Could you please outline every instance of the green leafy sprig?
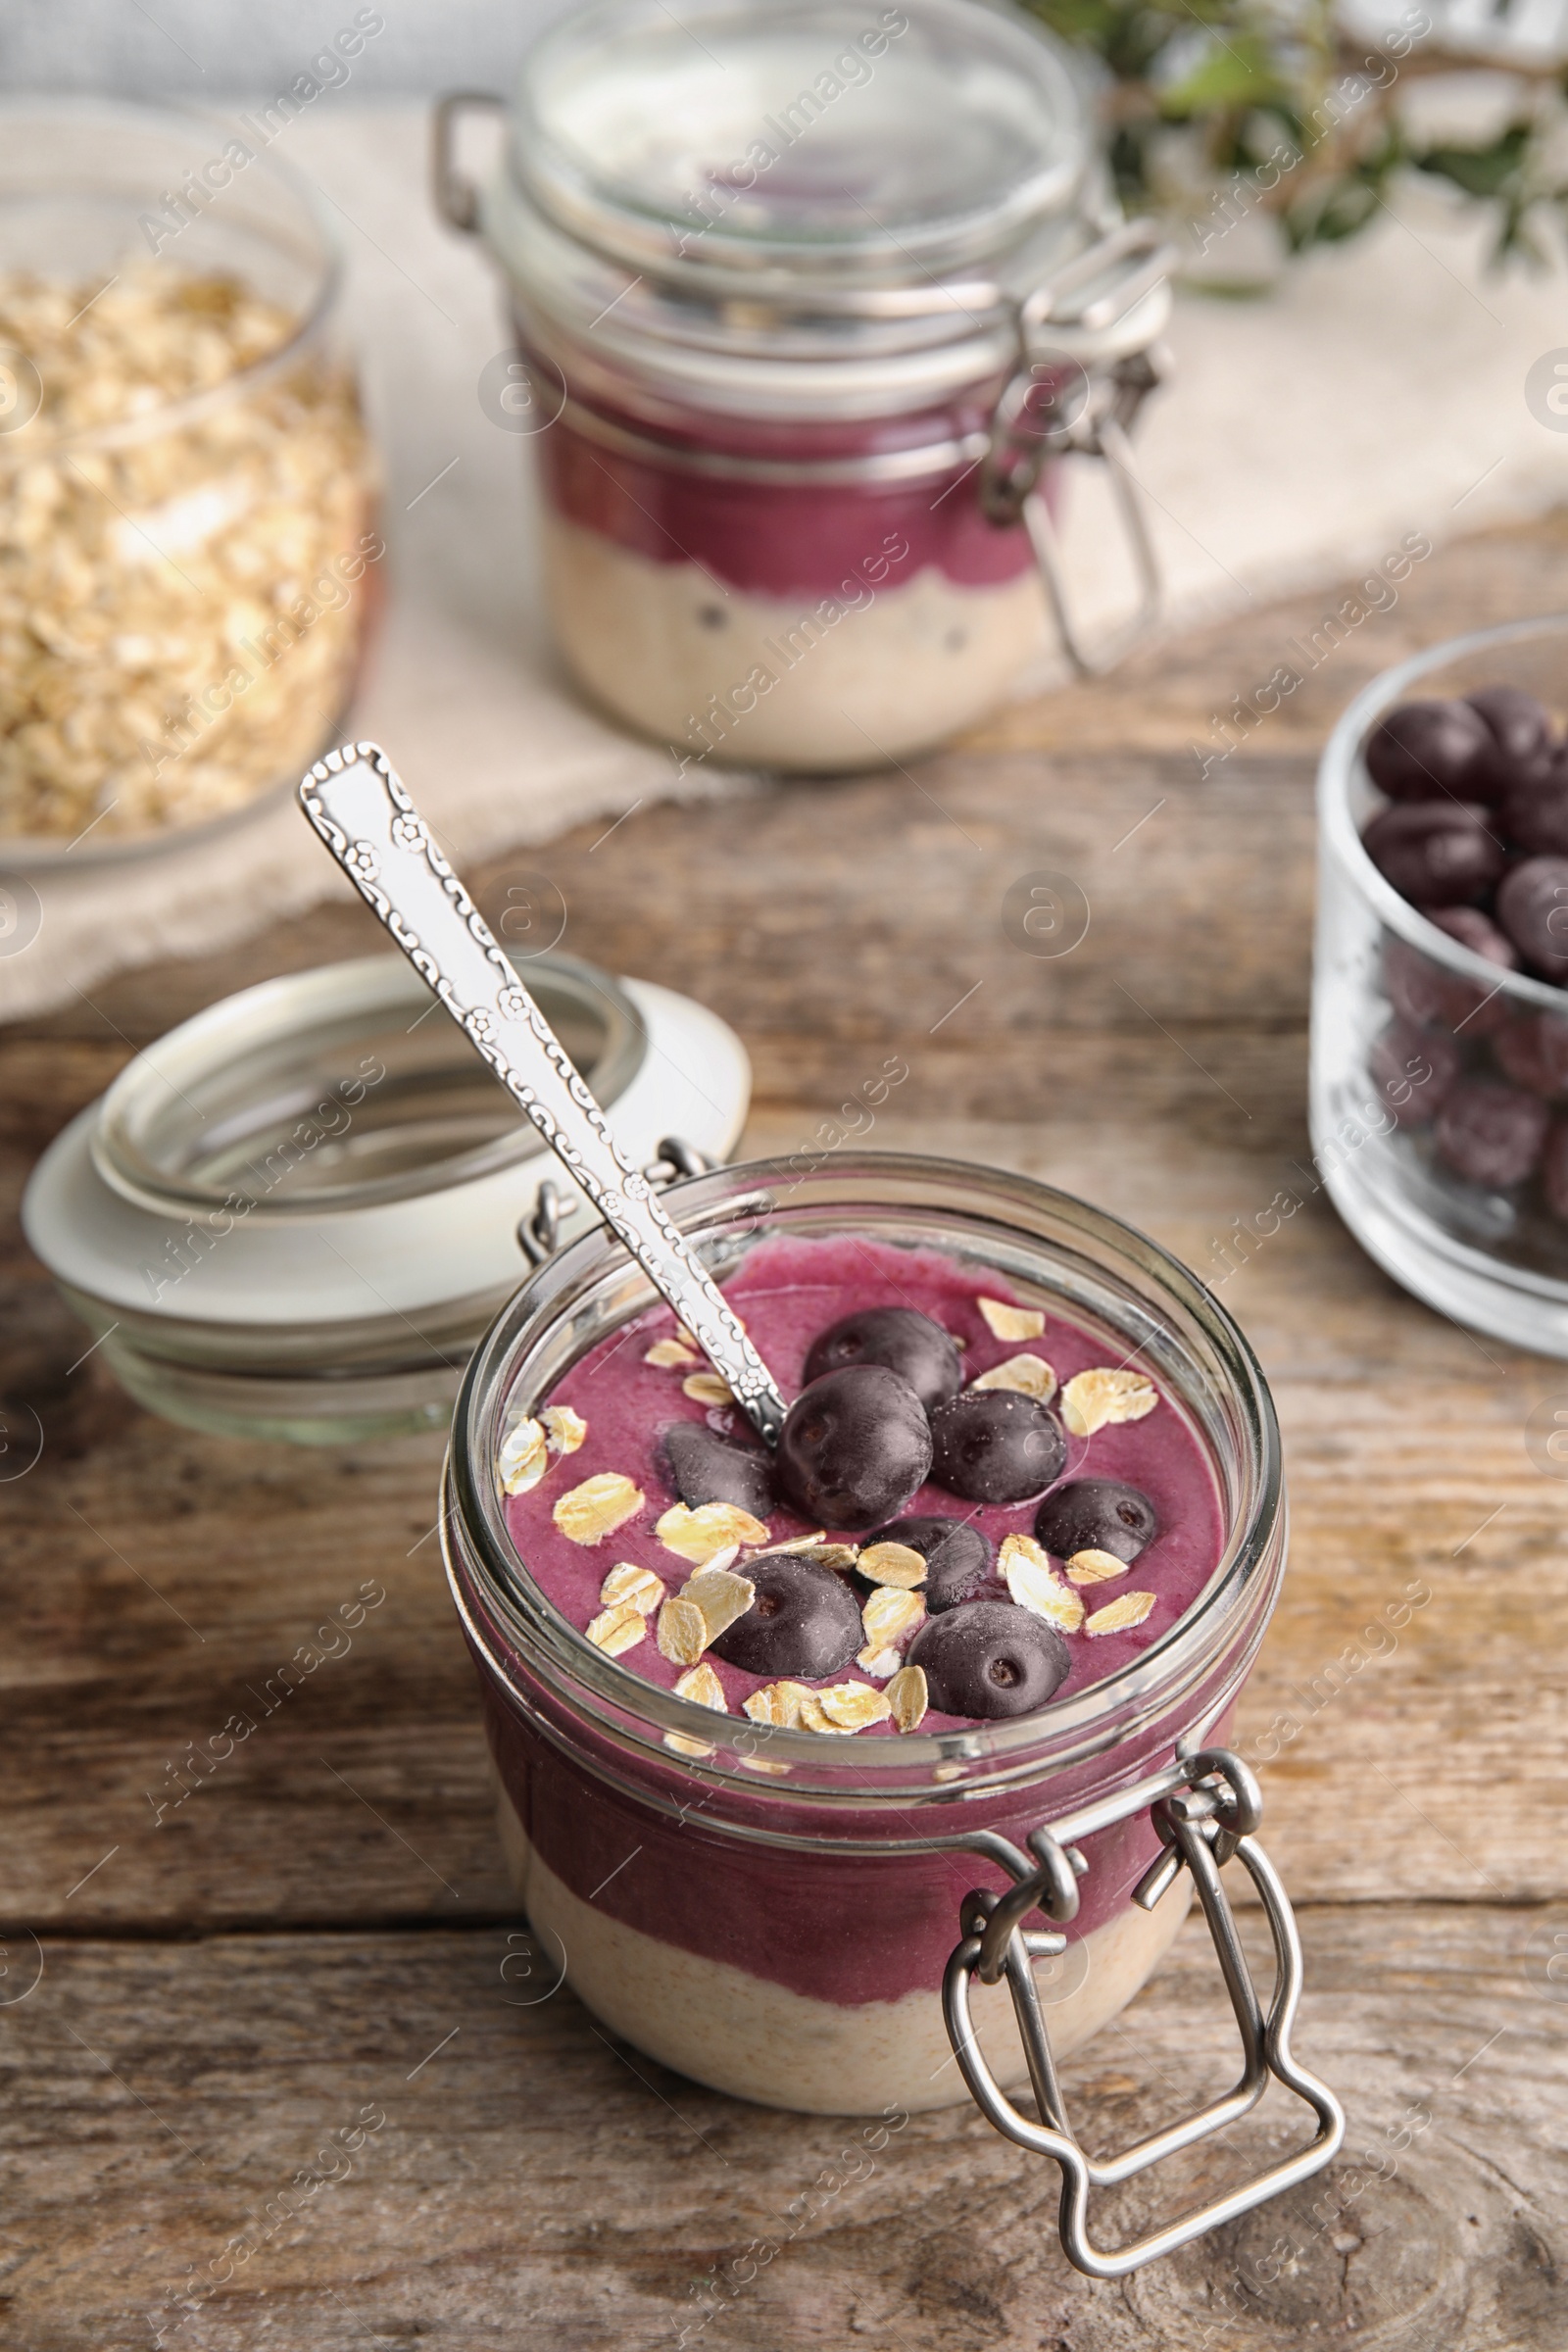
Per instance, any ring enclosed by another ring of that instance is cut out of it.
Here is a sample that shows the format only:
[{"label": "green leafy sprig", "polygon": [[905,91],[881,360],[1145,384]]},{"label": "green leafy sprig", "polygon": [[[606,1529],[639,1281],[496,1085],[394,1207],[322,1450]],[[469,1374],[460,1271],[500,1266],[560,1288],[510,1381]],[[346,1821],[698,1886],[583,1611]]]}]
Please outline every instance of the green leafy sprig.
[{"label": "green leafy sprig", "polygon": [[[1377,217],[1396,173],[1412,169],[1444,181],[1494,216],[1496,258],[1549,259],[1540,228],[1547,218],[1568,216],[1568,68],[1558,62],[1495,61],[1446,49],[1430,15],[1414,4],[1381,44],[1351,44],[1337,27],[1331,0],[1025,0],[1031,11],[1065,41],[1097,58],[1103,72],[1102,112],[1110,170],[1125,209],[1185,219],[1196,246],[1192,273],[1203,275],[1202,256],[1227,229],[1254,211],[1274,222],[1284,249],[1295,254],[1355,235]],[[1451,139],[1423,142],[1406,120],[1405,100],[1418,79],[1476,68],[1505,72],[1512,101],[1503,127],[1473,146]]]}]

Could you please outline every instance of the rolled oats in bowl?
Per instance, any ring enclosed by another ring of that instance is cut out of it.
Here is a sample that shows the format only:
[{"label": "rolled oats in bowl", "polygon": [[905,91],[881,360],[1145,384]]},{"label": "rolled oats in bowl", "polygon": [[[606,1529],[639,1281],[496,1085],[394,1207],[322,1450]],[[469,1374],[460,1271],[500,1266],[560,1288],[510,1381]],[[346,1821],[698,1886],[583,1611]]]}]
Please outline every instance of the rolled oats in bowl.
[{"label": "rolled oats in bowl", "polygon": [[[340,726],[381,577],[375,468],[351,370],[326,331],[336,271],[327,254],[302,289],[297,249],[278,270],[252,226],[235,236],[219,204],[154,254],[143,224],[121,203],[113,245],[80,236],[77,214],[57,201],[55,232],[32,249],[0,213],[0,852],[59,853],[77,841],[93,856],[220,818],[300,772]],[[246,191],[253,213],[262,167]]]}]

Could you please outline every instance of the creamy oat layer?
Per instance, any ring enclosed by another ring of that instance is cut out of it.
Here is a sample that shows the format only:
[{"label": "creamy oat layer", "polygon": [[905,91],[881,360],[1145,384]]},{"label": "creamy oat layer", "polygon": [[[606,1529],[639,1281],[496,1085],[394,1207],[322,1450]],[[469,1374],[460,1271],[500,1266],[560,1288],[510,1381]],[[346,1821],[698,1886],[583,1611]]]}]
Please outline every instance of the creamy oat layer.
[{"label": "creamy oat layer", "polygon": [[[937,1989],[850,2007],[824,2002],[645,1935],[579,1899],[533,1850],[510,1798],[500,1793],[497,1813],[508,1864],[534,1930],[579,1997],[611,2028],[656,2060],[721,2091],[781,2109],[819,2114],[880,2114],[891,2104],[915,2112],[956,2104],[969,2095],[952,2052]],[[1037,1971],[1054,2052],[1059,2060],[1076,2052],[1123,2009],[1171,1946],[1191,1896],[1185,1881],[1151,1914],[1130,1905]],[[1007,1987],[973,1984],[973,2013],[982,2049],[1004,2087],[1021,2088],[1027,2080]]]},{"label": "creamy oat layer", "polygon": [[721,586],[698,564],[652,562],[546,508],[542,516],[550,605],[559,644],[583,685],[608,709],[693,761],[823,772],[873,765],[929,748],[994,708],[1040,646],[1045,618],[1043,589],[1033,568],[997,586],[966,586],[928,566],[906,582],[856,586],[858,601],[769,598]]}]

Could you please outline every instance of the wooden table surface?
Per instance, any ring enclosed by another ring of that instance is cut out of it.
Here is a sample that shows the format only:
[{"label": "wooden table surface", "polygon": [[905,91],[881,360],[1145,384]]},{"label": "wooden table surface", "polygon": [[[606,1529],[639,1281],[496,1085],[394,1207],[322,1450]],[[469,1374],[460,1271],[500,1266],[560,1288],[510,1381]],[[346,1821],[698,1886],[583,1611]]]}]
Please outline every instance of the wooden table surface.
[{"label": "wooden table surface", "polygon": [[[1208,1270],[1227,1232],[1290,1190],[1303,1205],[1224,1288],[1263,1357],[1284,1424],[1295,1516],[1291,1573],[1239,1729],[1265,1747],[1266,1838],[1298,1900],[1309,1975],[1297,2043],[1348,2102],[1347,2153],[1330,2176],[1117,2287],[1074,2275],[1054,2243],[1054,2177],[962,2108],[917,2118],[853,2181],[841,2124],[755,2110],[691,2085],[603,2034],[567,1991],[528,2003],[527,1949],[496,1842],[474,1691],[431,1537],[439,1446],[427,1440],[309,1452],[204,1437],[148,1418],[113,1387],[10,1225],[5,1263],[4,1395],[41,1416],[42,1458],[5,1493],[1,2343],[33,2352],[172,2344],[187,2352],[361,2346],[732,2349],[1271,2352],[1299,2345],[1481,2352],[1568,2343],[1567,1981],[1568,1857],[1560,1832],[1568,1598],[1564,1486],[1532,1467],[1523,1424],[1568,1370],[1474,1338],[1399,1294],[1356,1249],[1314,1185],[1304,1116],[1315,752],[1336,710],[1377,667],[1453,628],[1568,605],[1568,519],[1439,554],[1206,776],[1191,747],[1341,599],[1307,596],[1152,653],[1115,679],[1022,707],[913,773],[790,786],[582,830],[479,875],[481,903],[503,896],[509,867],[547,868],[568,903],[567,948],[714,1001],[743,1034],[757,1067],[749,1150],[793,1151],[893,1052],[910,1066],[870,1140],[1019,1167],[1100,1200]],[[13,1204],[37,1151],[140,1045],[240,984],[377,945],[362,909],[334,906],[208,961],[124,974],[69,1011],[0,1037],[5,1192]],[[1121,2142],[1220,2082],[1232,2046],[1207,1940],[1191,1920],[1170,1963],[1067,2077],[1090,2142]],[[387,1592],[341,1656],[158,1827],[148,1792],[367,1578]],[[1008,885],[1040,867],[1074,875],[1093,908],[1083,945],[1057,961],[1018,953],[1001,919]],[[1208,2186],[1297,2127],[1283,2112],[1194,2163]],[[1136,2225],[1184,2183],[1110,2199],[1105,2224]],[[772,2232],[777,2257],[721,2294],[730,2260]],[[786,2239],[783,2210],[815,2182],[814,2218]],[[245,2232],[255,2251],[223,2280],[224,2247]]]}]

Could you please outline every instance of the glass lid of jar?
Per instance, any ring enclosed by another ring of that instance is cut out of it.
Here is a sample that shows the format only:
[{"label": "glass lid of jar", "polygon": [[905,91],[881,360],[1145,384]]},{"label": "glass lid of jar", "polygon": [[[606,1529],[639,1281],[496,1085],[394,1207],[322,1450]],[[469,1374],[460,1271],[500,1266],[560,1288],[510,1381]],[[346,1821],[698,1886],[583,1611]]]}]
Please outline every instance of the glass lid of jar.
[{"label": "glass lid of jar", "polygon": [[[248,1216],[297,1221],[426,1197],[466,1186],[538,1156],[538,1138],[515,1114],[462,1033],[447,1020],[424,1025],[429,991],[397,956],[377,955],[264,982],[196,1015],[126,1066],[106,1093],[89,1147],[100,1176],[119,1196],[170,1215],[203,1216],[240,1202]],[[606,1107],[617,1103],[644,1063],[645,1023],[614,978],[559,952],[532,959],[528,979],[576,1066]],[[351,1091],[352,1116],[339,1099],[344,1070],[371,1072]],[[315,1121],[307,1148],[292,1140]]]},{"label": "glass lid of jar", "polygon": [[526,63],[514,111],[510,171],[542,213],[600,252],[629,265],[668,263],[708,271],[805,271],[860,281],[950,273],[1004,251],[1074,197],[1091,148],[1087,107],[1060,49],[1023,17],[981,0],[684,0],[678,15],[655,0],[596,0],[546,33]]}]

